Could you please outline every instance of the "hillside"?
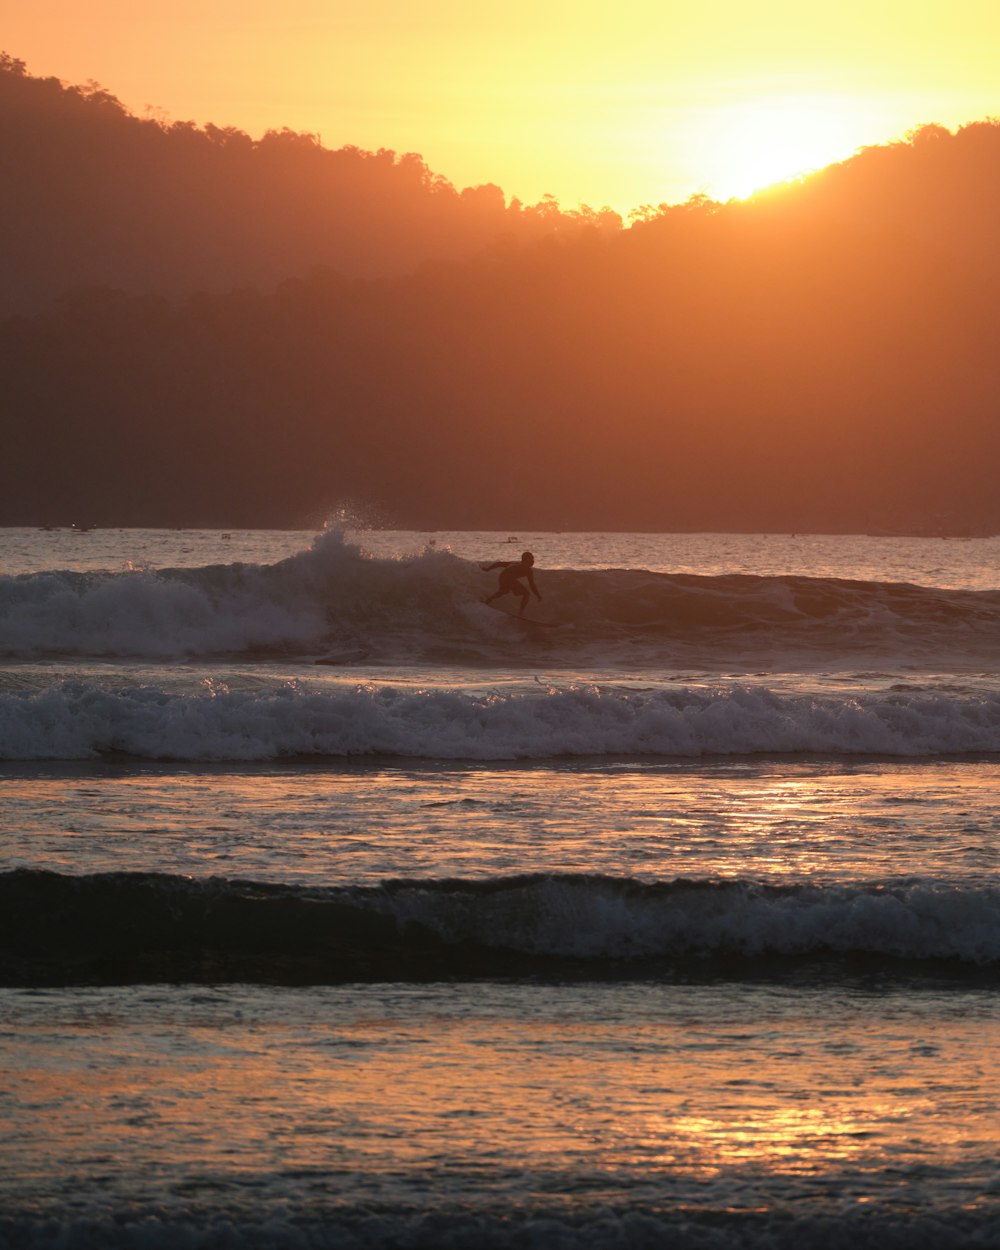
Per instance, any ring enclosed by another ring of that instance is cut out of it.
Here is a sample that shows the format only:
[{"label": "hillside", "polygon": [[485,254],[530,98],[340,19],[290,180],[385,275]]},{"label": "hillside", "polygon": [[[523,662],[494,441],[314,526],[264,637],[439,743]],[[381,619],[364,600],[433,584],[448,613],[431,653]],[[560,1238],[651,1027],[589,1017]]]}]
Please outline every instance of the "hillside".
[{"label": "hillside", "polygon": [[[976,122],[953,134],[936,126],[745,202],[694,201],[639,211],[627,229],[615,217],[506,204],[499,188],[460,192],[427,173],[418,157],[327,151],[299,135],[250,140],[133,119],[112,99],[32,78],[7,66],[0,91],[38,93],[32,132],[3,111],[4,159],[15,153],[37,212],[4,206],[8,258],[42,306],[0,324],[0,385],[8,434],[0,500],[2,523],[303,525],[348,502],[389,523],[434,528],[873,530],[962,533],[1000,530],[1000,497],[994,481],[1000,438],[1000,364],[995,327],[1000,268],[992,227],[1000,212],[1000,123]],[[159,204],[172,183],[189,191],[153,215],[134,170],[155,167],[126,159],[127,143],[162,153]],[[302,180],[351,168],[358,199],[339,189],[317,207]],[[261,210],[237,221],[217,170],[242,170],[239,198]],[[66,138],[64,112],[94,125],[86,161]],[[168,237],[217,274],[198,283],[166,245]],[[46,177],[61,165],[63,182],[41,213]],[[295,228],[287,214],[308,199],[307,227]],[[206,187],[203,223],[191,206],[193,187]],[[228,223],[233,247],[215,255]],[[70,176],[87,192],[67,199]],[[268,194],[245,191],[257,177]]]},{"label": "hillside", "polygon": [[30,75],[21,60],[0,53],[0,156],[11,193],[0,197],[0,231],[9,244],[5,254],[0,313],[37,311],[55,296],[80,285],[106,285],[134,294],[153,292],[175,295],[273,283],[324,264],[356,277],[407,272],[423,259],[467,256],[498,239],[522,241],[587,225],[617,230],[621,220],[613,213],[560,213],[550,201],[531,207],[508,201],[494,185],[460,189],[430,171],[418,155],[355,148],[325,149],[315,136],[278,128],[255,140],[235,128],[138,118],[98,84],[75,86]]}]

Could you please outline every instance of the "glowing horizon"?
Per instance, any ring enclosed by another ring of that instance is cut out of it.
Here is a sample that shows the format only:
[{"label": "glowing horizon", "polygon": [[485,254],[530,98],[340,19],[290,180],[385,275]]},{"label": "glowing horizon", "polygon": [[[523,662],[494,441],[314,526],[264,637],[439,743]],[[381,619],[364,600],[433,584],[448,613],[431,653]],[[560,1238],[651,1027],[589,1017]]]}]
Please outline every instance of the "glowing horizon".
[{"label": "glowing horizon", "polygon": [[861,102],[808,95],[773,96],[705,111],[702,129],[707,149],[706,176],[712,199],[743,198],[765,187],[800,177],[847,158],[868,142],[885,142],[883,138],[859,140],[858,136],[868,134],[868,115]]},{"label": "glowing horizon", "polygon": [[3,50],[25,61],[29,72],[75,84],[96,80],[136,115],[237,127],[255,137],[281,127],[317,135],[325,146],[418,152],[434,172],[460,187],[496,183],[510,197],[531,204],[553,194],[564,208],[610,206],[624,215],[643,204],[677,203],[699,193],[724,201],[846,158],[863,146],[894,141],[922,124],[937,123],[952,129],[1000,113],[1000,88],[994,70],[1000,43],[1000,10],[975,0],[957,0],[946,13],[893,0],[877,9],[849,0],[834,11],[805,11],[786,0],[766,0],[750,14],[737,0],[709,0],[695,12],[643,0],[615,13],[595,3],[538,7],[514,0],[501,13],[481,14],[445,0],[429,0],[417,11],[398,0],[375,0],[361,11],[319,0],[297,0],[280,8],[270,0],[220,0],[209,8],[192,0],[153,0],[139,11],[119,0],[95,0],[84,13],[64,0],[38,5],[16,0],[4,23]]}]

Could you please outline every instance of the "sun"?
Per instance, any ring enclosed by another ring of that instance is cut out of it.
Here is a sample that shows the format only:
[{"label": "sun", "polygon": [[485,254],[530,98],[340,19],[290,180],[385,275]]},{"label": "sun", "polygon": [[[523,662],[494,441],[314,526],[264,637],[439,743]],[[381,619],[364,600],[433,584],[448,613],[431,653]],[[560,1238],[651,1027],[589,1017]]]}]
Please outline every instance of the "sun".
[{"label": "sun", "polygon": [[699,135],[708,193],[715,199],[743,198],[764,187],[794,178],[848,157],[866,141],[864,121],[850,102],[803,96],[787,96],[729,105],[707,111]]}]

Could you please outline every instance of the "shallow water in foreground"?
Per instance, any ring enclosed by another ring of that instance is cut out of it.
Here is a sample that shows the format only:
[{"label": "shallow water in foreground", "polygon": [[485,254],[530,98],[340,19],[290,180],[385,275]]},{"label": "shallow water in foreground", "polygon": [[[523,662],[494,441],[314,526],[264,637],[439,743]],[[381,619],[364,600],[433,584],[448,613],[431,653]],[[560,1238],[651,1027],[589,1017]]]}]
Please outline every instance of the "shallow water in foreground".
[{"label": "shallow water in foreground", "polygon": [[513,1217],[620,1220],[639,1210],[683,1238],[687,1220],[745,1232],[764,1216],[773,1232],[789,1220],[842,1221],[845,1230],[869,1215],[911,1227],[947,1213],[960,1223],[994,1208],[1000,1194],[1000,1078],[993,1057],[1000,1042],[1000,1012],[995,993],[927,985],[883,985],[876,981],[823,987],[739,984],[430,985],[277,990],[231,985],[195,992],[179,987],[0,993],[5,1027],[5,1112],[15,1127],[5,1146],[16,1153],[18,1177],[4,1181],[0,1201],[25,1230],[55,1202],[81,1226],[112,1209],[151,1216],[162,1226],[195,1218],[333,1229],[382,1215],[392,1224],[431,1205],[456,1229],[477,1215],[502,1224]]}]

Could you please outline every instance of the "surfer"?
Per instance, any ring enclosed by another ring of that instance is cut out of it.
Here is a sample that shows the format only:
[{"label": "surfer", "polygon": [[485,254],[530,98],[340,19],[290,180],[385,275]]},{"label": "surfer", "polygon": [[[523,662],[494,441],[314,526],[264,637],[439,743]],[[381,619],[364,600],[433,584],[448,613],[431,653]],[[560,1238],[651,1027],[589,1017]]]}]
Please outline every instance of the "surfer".
[{"label": "surfer", "polygon": [[[491,604],[497,599],[507,594],[517,595],[521,601],[519,615],[523,615],[529,599],[529,590],[541,601],[541,596],[536,587],[533,575],[534,555],[526,550],[518,561],[499,561],[480,566],[485,573],[500,568],[498,589],[483,601],[487,604]],[[521,579],[526,579],[526,585]]]}]

